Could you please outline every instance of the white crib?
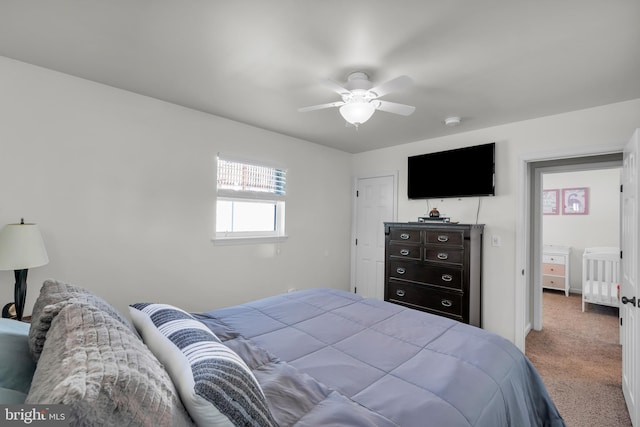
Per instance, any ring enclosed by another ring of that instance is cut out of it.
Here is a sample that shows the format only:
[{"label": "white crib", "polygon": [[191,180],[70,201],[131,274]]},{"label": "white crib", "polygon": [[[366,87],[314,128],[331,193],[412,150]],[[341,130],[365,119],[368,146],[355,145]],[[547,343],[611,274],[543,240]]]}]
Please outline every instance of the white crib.
[{"label": "white crib", "polygon": [[617,307],[619,303],[620,265],[620,250],[616,247],[593,247],[585,249],[583,256],[582,281],[582,311],[584,312],[586,303],[598,304]]}]

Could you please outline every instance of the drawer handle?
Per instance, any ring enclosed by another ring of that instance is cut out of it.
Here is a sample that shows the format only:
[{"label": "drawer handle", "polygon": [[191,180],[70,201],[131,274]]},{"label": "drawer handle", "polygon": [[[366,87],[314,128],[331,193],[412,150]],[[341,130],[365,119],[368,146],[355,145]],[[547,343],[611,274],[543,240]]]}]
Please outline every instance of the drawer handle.
[{"label": "drawer handle", "polygon": [[452,305],[452,301],[450,300],[445,299],[441,300],[441,305],[445,307],[451,307]]},{"label": "drawer handle", "polygon": [[447,274],[443,274],[441,278],[443,278],[441,279],[446,282],[450,282],[454,279],[453,278],[451,275]]},{"label": "drawer handle", "polygon": [[396,272],[401,275],[405,274],[406,273],[406,269],[404,268],[400,268],[400,267],[396,269]]},{"label": "drawer handle", "polygon": [[441,260],[445,260],[448,259],[448,255],[449,254],[445,253],[442,252],[437,254],[437,258]]},{"label": "drawer handle", "polygon": [[405,291],[400,289],[396,290],[396,295],[400,297],[404,297],[405,295]]},{"label": "drawer handle", "polygon": [[401,255],[405,256],[409,255],[409,250],[407,249],[401,249],[400,252]]},{"label": "drawer handle", "polygon": [[410,234],[406,233],[402,233],[400,236],[401,239],[404,240],[408,240],[410,238]]},{"label": "drawer handle", "polygon": [[449,239],[450,238],[446,235],[439,235],[437,239],[440,242],[447,242]]}]

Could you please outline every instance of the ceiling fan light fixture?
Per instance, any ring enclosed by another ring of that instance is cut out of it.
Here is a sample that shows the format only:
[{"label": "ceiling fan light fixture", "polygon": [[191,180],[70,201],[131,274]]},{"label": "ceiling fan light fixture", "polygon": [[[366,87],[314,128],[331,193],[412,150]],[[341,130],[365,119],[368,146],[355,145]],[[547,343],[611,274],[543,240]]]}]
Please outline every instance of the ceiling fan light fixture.
[{"label": "ceiling fan light fixture", "polygon": [[373,114],[375,110],[375,106],[369,102],[353,102],[342,105],[339,109],[340,113],[345,120],[350,123],[357,126],[365,122],[370,119]]},{"label": "ceiling fan light fixture", "polygon": [[307,112],[340,106],[339,111],[343,118],[348,124],[355,125],[356,128],[370,119],[375,111],[379,110],[389,113],[405,116],[411,115],[415,110],[413,106],[380,100],[379,98],[393,92],[404,90],[412,84],[413,80],[407,76],[400,76],[380,84],[374,87],[367,74],[363,72],[353,72],[348,77],[348,82],[344,86],[329,79],[320,80],[327,87],[341,96],[341,101],[322,104],[299,108],[298,112]]}]

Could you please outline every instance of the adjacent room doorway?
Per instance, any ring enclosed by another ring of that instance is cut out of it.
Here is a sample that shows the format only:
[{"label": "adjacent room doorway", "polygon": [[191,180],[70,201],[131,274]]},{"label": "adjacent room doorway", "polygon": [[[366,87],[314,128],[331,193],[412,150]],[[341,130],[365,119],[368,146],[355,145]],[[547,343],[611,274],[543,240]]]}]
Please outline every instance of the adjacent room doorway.
[{"label": "adjacent room doorway", "polygon": [[[534,232],[536,237],[536,255],[540,255],[544,244],[560,244],[571,247],[571,255],[570,271],[566,275],[573,284],[572,289],[577,290],[576,279],[580,277],[581,271],[581,256],[583,249],[576,249],[581,245],[577,242],[564,241],[544,241],[544,223],[546,218],[548,223],[554,219],[565,219],[570,218],[578,222],[583,218],[579,216],[569,216],[563,215],[559,211],[557,217],[544,216],[541,200],[544,187],[544,177],[563,174],[568,177],[575,173],[579,176],[585,177],[585,173],[591,172],[595,175],[599,171],[612,170],[612,174],[620,174],[622,166],[622,152],[603,156],[594,156],[579,158],[563,159],[534,163],[532,172],[534,180],[534,190],[531,196],[535,199],[534,206],[538,206],[535,210]],[[538,263],[533,264],[533,279],[530,296],[532,304],[532,329],[541,331],[543,321],[542,278],[541,257],[537,256]],[[618,213],[610,220],[616,222],[610,228],[615,230],[611,240],[607,240],[607,244],[591,244],[587,246],[620,246],[620,195],[619,190],[620,176],[611,188],[616,205],[611,210]],[[562,211],[562,192],[559,191],[559,210]],[[599,201],[592,197],[588,200],[591,205]],[[613,245],[609,242],[618,242]]]},{"label": "adjacent room doorway", "polygon": [[[624,145],[617,149],[610,147],[599,149],[589,149],[582,152],[565,153],[561,156],[557,153],[536,155],[529,158],[522,158],[519,164],[519,188],[521,192],[518,202],[518,214],[516,239],[517,263],[515,298],[515,343],[524,353],[526,334],[532,329],[540,329],[542,325],[542,293],[540,276],[542,253],[541,221],[542,201],[542,190],[541,179],[542,171],[548,168],[576,167],[581,168],[617,167],[622,166]],[[625,352],[632,346],[635,350],[636,337],[630,340],[633,345],[629,347],[629,342],[623,342],[623,365],[625,360]],[[637,419],[637,408],[633,401],[629,406],[632,420]],[[636,374],[635,369],[630,369],[628,377],[635,381]],[[628,238],[621,237],[621,246],[625,242]],[[637,266],[637,257],[630,262]],[[621,217],[616,220],[623,224]],[[628,163],[625,157],[624,164]],[[624,236],[624,228],[621,228]],[[624,329],[629,330],[628,325]],[[623,366],[623,378],[625,370]],[[623,392],[625,387],[623,380]]]},{"label": "adjacent room doorway", "polygon": [[532,329],[541,327],[541,299],[540,272],[542,261],[541,215],[542,209],[542,185],[541,180],[542,170],[546,168],[568,168],[572,165],[585,165],[595,163],[620,162],[623,146],[618,147],[586,148],[576,148],[563,152],[537,153],[520,158],[518,166],[518,192],[516,224],[516,262],[514,298],[515,316],[514,342],[524,353],[526,334]]}]

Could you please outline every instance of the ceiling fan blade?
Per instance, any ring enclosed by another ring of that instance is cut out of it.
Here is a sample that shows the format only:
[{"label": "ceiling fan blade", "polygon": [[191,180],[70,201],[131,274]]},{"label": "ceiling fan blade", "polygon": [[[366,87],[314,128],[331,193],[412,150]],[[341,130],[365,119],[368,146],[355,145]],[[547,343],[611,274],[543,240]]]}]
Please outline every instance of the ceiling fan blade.
[{"label": "ceiling fan blade", "polygon": [[413,79],[408,76],[404,75],[390,80],[370,89],[368,92],[374,95],[374,98],[378,98],[392,92],[398,92],[403,90],[407,88],[413,84]]},{"label": "ceiling fan blade", "polygon": [[375,101],[377,105],[376,109],[387,112],[401,115],[405,116],[409,116],[415,111],[415,107],[413,106],[391,102],[379,100]]},{"label": "ceiling fan blade", "polygon": [[350,95],[350,91],[339,84],[329,79],[321,79],[320,82],[322,84],[326,87],[335,92],[341,95]]},{"label": "ceiling fan blade", "polygon": [[323,104],[311,106],[299,108],[298,111],[301,112],[306,112],[318,110],[328,108],[341,106],[345,104],[343,101],[338,101],[336,102],[335,102]]}]

